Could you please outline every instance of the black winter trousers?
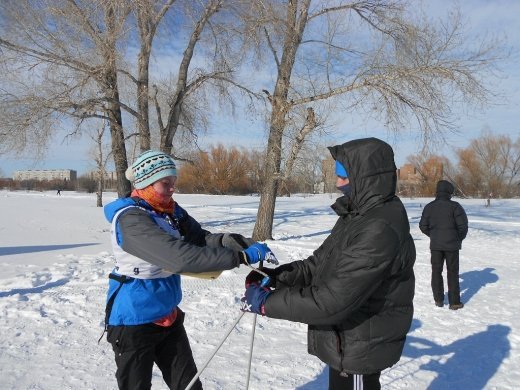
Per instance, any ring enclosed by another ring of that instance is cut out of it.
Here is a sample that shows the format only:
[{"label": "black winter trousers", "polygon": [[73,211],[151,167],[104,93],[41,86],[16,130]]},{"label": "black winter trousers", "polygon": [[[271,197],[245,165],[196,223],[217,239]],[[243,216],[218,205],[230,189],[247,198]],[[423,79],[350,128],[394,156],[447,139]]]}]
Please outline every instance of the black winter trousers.
[{"label": "black winter trousers", "polygon": [[459,269],[459,251],[447,251],[431,250],[431,257],[432,273],[431,284],[434,300],[437,302],[444,302],[444,283],[442,274],[443,272],[444,261],[446,261],[447,273],[448,295],[448,300],[450,305],[456,304],[460,303]]},{"label": "black winter trousers", "polygon": [[341,376],[339,371],[336,370],[329,366],[329,390],[380,390],[381,386],[379,381],[380,377],[380,372],[368,375],[350,374],[346,377]]},{"label": "black winter trousers", "polygon": [[[185,314],[179,309],[175,323],[169,327],[162,327],[152,323],[134,326],[109,326],[108,330],[107,339],[112,345],[115,355],[117,369],[116,374],[119,389],[130,390],[142,390],[151,388],[153,366],[155,362],[162,373],[163,378],[170,389],[179,390],[184,390],[197,372],[192,352],[183,323]],[[191,389],[202,390],[202,385],[198,379]]]}]

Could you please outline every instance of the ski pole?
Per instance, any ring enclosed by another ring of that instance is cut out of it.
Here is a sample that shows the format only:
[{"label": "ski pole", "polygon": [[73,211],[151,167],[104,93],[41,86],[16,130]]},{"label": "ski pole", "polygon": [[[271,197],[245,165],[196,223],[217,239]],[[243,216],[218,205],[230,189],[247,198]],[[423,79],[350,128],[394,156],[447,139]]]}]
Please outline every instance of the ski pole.
[{"label": "ski pole", "polygon": [[257,318],[257,314],[254,314],[253,319],[252,331],[250,341],[250,346],[249,357],[247,374],[246,381],[246,390],[248,390],[249,386],[251,367],[252,361],[253,349],[255,334],[256,324]]},{"label": "ski pole", "polygon": [[[250,389],[249,388],[250,376],[252,361],[254,342],[255,332],[256,328],[257,314],[255,313],[253,317],[253,321],[252,330],[250,341],[250,346],[248,366],[246,381],[246,390]],[[261,286],[263,287],[268,284],[269,280],[269,276],[264,272],[256,268],[251,267],[257,272],[263,275],[264,279],[262,281]],[[264,261],[260,261],[259,268],[262,268],[263,262]]]},{"label": "ski pole", "polygon": [[193,378],[188,385],[185,390],[190,390],[193,385],[204,370],[208,365],[218,351],[234,328],[238,323],[241,319],[245,313],[246,312],[242,312],[236,319],[233,324],[229,328],[224,337],[221,341],[220,343],[215,349],[211,355],[204,364],[203,366],[197,373]]}]

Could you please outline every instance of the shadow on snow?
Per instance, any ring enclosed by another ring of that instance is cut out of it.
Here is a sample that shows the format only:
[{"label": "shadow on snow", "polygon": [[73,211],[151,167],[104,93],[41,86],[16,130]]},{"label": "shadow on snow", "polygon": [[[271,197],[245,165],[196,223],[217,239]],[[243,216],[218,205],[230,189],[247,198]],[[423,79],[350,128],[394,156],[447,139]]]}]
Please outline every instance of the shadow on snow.
[{"label": "shadow on snow", "polygon": [[[488,326],[486,330],[456,341],[447,345],[440,345],[427,339],[408,335],[402,356],[414,359],[420,359],[426,356],[430,357],[429,362],[421,365],[418,370],[426,370],[436,372],[437,376],[428,386],[428,390],[439,390],[450,389],[454,390],[481,389],[485,388],[488,381],[494,376],[501,364],[509,355],[511,347],[508,336],[511,331],[510,327],[498,324]],[[326,365],[323,370],[313,381],[300,386],[296,390],[311,390],[326,389],[328,385],[328,368]],[[414,319],[412,326],[413,331],[420,327],[420,321]]]},{"label": "shadow on snow", "polygon": [[[402,355],[414,359],[430,356],[429,362],[421,365],[418,369],[436,372],[438,376],[428,385],[428,390],[455,389],[480,389],[485,388],[487,383],[497,371],[503,360],[509,356],[511,346],[508,338],[511,328],[500,324],[488,325],[486,330],[455,341],[447,345],[440,345],[430,340],[409,335]],[[420,327],[422,323],[414,318],[411,331]]]},{"label": "shadow on snow", "polygon": [[487,285],[487,284],[496,283],[499,279],[497,275],[493,273],[495,269],[490,267],[480,270],[464,272],[458,276],[462,280],[460,284],[461,296],[461,301],[465,302],[469,302],[472,298],[479,290]]},{"label": "shadow on snow", "polygon": [[[14,289],[10,291],[0,292],[0,298],[11,296],[18,294],[24,296],[27,294],[42,294],[45,290],[64,285],[71,280],[67,278],[63,278],[53,282],[47,283],[43,285],[30,288],[26,288]],[[24,299],[27,300],[27,298]]]},{"label": "shadow on snow", "polygon": [[97,245],[100,243],[84,243],[82,244],[74,244],[52,245],[42,245],[7,247],[0,247],[0,256],[10,255],[14,255],[28,253],[50,251],[67,249],[88,246]]}]

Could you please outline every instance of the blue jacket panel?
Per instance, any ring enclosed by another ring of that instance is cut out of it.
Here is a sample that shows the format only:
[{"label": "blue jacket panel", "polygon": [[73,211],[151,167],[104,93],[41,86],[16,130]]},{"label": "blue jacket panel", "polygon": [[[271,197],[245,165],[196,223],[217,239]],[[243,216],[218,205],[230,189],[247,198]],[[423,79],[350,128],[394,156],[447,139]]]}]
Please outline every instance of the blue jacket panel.
[{"label": "blue jacket panel", "polygon": [[[180,302],[182,298],[181,284],[179,275],[171,275],[170,277],[154,279],[133,279],[130,283],[125,283],[119,291],[114,303],[108,323],[110,325],[138,325],[153,322],[171,313]],[[110,279],[107,300],[111,297],[120,284],[118,281]]]}]

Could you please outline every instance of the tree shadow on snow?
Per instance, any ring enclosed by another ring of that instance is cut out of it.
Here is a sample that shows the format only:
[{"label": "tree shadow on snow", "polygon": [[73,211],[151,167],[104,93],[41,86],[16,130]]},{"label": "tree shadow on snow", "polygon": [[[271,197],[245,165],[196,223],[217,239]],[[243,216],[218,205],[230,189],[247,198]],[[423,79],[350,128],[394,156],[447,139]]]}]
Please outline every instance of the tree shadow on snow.
[{"label": "tree shadow on snow", "polygon": [[[328,211],[327,207],[319,208],[310,208],[294,211],[277,211],[274,216],[273,223],[273,229],[279,226],[282,226],[288,222],[298,219],[308,218],[312,215],[317,215],[321,216],[326,215],[333,214],[332,210]],[[257,216],[255,211],[254,215],[234,216],[232,213],[230,218],[226,219],[210,221],[206,221],[202,218],[198,219],[202,226],[206,228],[213,228],[231,225],[248,224],[255,223]]]},{"label": "tree shadow on snow", "polygon": [[[483,389],[499,368],[503,360],[509,356],[511,347],[508,338],[511,328],[500,324],[488,325],[486,330],[455,341],[448,345],[440,345],[427,339],[408,335],[403,353],[403,356],[415,359],[427,356],[431,357],[429,362],[421,365],[420,369],[436,372],[437,376],[428,387],[429,390],[451,389],[452,390]],[[420,321],[414,319],[412,328],[416,329],[421,326]]]},{"label": "tree shadow on snow", "polygon": [[496,269],[488,267],[484,269],[480,270],[471,271],[460,274],[459,276],[462,281],[460,284],[461,296],[461,300],[464,302],[469,302],[474,295],[482,288],[486,286],[487,284],[496,283],[499,279],[497,275],[493,273]]},{"label": "tree shadow on snow", "polygon": [[39,245],[27,246],[5,247],[0,247],[0,256],[10,255],[14,255],[28,253],[40,252],[67,249],[88,246],[97,245],[100,243],[84,243],[80,244],[75,244],[53,245]]},{"label": "tree shadow on snow", "polygon": [[67,278],[63,278],[53,282],[47,283],[43,285],[30,288],[25,288],[15,289],[8,291],[4,292],[0,292],[0,298],[11,296],[18,294],[22,296],[29,294],[41,294],[46,290],[51,288],[58,287],[64,285],[71,280]]}]

